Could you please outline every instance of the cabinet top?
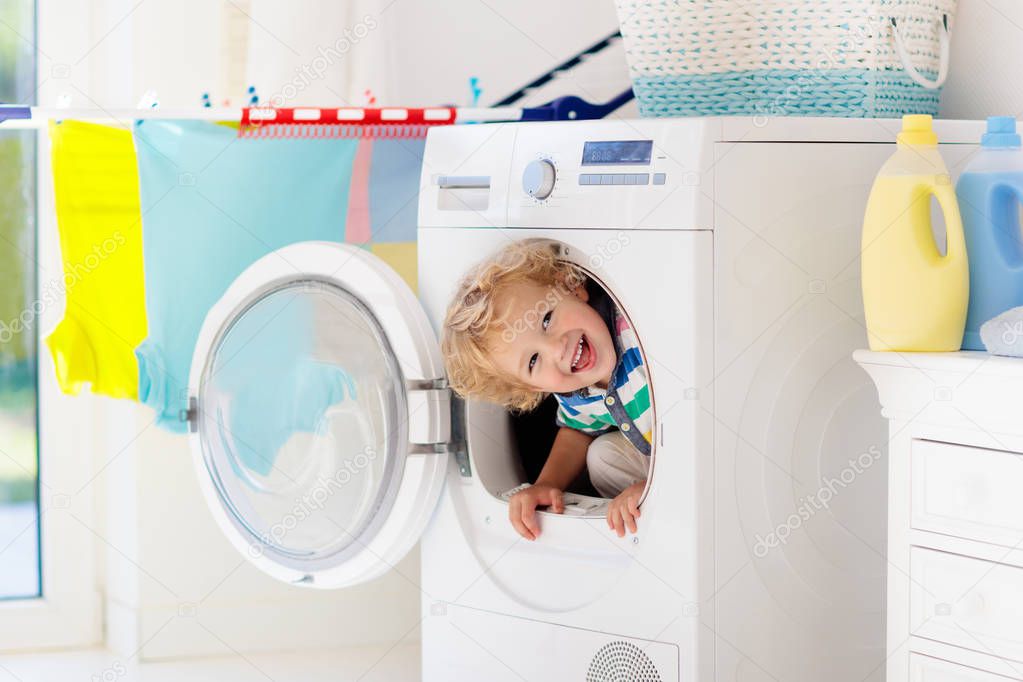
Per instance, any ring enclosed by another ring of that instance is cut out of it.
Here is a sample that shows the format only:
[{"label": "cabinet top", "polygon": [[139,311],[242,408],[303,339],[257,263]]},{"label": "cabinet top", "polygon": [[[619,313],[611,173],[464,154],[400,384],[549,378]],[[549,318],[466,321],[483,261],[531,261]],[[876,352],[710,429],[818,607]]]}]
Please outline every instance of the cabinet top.
[{"label": "cabinet top", "polygon": [[954,442],[969,442],[986,447],[1023,452],[1023,422],[1020,418],[1020,397],[1023,393],[1023,358],[1013,358],[972,351],[941,353],[876,352],[860,350],[853,353],[854,360],[870,375],[876,386],[884,417],[904,422],[892,436],[909,427],[909,436]]},{"label": "cabinet top", "polygon": [[916,369],[929,372],[996,375],[1008,378],[1023,378],[1023,358],[996,356],[985,352],[971,351],[945,352],[880,352],[865,350],[856,350],[853,355],[853,359],[866,369],[890,367]]}]

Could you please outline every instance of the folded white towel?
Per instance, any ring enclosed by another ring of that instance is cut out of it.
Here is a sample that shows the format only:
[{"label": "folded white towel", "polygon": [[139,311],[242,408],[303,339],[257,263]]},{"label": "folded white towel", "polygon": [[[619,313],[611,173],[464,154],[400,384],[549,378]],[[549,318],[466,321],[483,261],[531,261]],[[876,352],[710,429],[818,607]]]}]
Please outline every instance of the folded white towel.
[{"label": "folded white towel", "polygon": [[1023,357],[1023,305],[1006,311],[984,323],[981,327],[980,332],[981,339],[989,353],[997,355]]}]

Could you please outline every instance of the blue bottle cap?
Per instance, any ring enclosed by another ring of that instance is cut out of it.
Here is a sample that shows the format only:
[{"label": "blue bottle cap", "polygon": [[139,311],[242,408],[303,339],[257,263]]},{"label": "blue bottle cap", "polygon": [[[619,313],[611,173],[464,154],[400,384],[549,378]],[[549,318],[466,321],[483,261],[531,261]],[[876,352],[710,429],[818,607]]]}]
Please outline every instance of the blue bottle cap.
[{"label": "blue bottle cap", "polygon": [[1021,137],[1016,132],[1016,122],[1013,117],[997,116],[987,118],[987,131],[982,138],[982,146],[986,148],[1021,148]]}]

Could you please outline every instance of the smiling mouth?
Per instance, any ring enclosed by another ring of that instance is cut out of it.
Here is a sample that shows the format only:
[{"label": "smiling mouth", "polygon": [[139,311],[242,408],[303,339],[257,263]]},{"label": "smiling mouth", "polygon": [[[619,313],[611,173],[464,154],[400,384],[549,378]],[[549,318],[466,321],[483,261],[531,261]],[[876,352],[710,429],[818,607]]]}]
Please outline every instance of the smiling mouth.
[{"label": "smiling mouth", "polygon": [[571,372],[575,373],[588,370],[595,364],[596,357],[591,345],[585,335],[580,336],[571,365]]}]

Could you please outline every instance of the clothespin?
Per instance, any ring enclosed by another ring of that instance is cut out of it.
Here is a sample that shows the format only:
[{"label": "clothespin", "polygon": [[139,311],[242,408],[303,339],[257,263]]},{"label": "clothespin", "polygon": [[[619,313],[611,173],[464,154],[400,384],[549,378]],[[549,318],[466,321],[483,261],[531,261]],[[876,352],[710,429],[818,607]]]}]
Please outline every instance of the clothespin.
[{"label": "clothespin", "polygon": [[373,94],[371,89],[366,89],[364,92],[364,96],[366,99],[366,106],[373,106],[376,102],[376,98]]},{"label": "clothespin", "polygon": [[249,99],[249,105],[254,106],[258,104],[259,98],[255,86],[251,85],[247,88],[247,95]]},{"label": "clothespin", "polygon": [[201,100],[203,108],[211,108],[212,106],[209,93],[207,92],[203,92]]},{"label": "clothespin", "polygon": [[470,106],[474,108],[477,107],[482,91],[482,90],[479,86],[479,78],[475,76],[469,77],[470,99]]},{"label": "clothespin", "polygon": [[[61,93],[56,97],[55,107],[58,109],[69,109],[72,102],[72,95],[68,93]],[[56,119],[55,122],[58,125],[62,123],[62,119]]]},{"label": "clothespin", "polygon": [[142,109],[159,108],[159,103],[158,96],[155,90],[150,89],[146,91],[140,99],[137,105],[137,109]]},{"label": "clothespin", "polygon": [[[144,92],[137,105],[137,109],[151,109],[158,108],[159,104],[157,92],[151,89]],[[135,122],[135,126],[141,126],[144,119],[139,118]]]}]

